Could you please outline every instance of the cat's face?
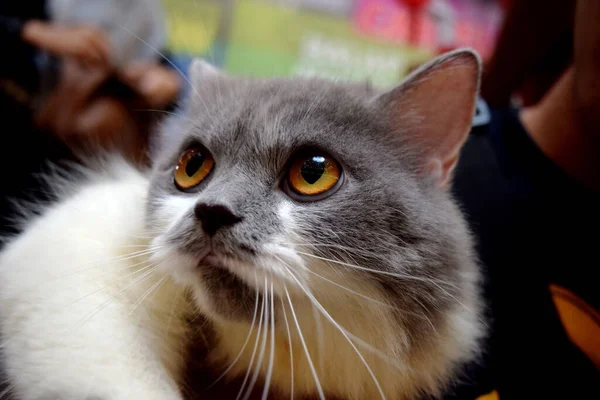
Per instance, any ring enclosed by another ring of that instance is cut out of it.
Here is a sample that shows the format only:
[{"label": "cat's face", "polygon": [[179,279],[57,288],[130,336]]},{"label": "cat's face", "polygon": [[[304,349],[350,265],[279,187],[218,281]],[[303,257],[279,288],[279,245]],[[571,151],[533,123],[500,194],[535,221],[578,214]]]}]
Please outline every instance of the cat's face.
[{"label": "cat's face", "polygon": [[[314,297],[335,303],[336,293],[353,291],[395,307],[397,322],[404,329],[427,333],[455,305],[451,299],[461,295],[460,290],[473,291],[472,280],[464,278],[474,270],[467,232],[444,186],[471,120],[477,82],[477,63],[472,54],[450,59],[448,69],[466,65],[473,78],[468,89],[457,89],[463,110],[451,112],[452,104],[442,105],[439,117],[419,114],[422,106],[431,107],[423,90],[433,91],[429,97],[444,97],[435,84],[436,66],[431,66],[402,87],[380,95],[365,87],[305,79],[234,80],[197,63],[192,77],[196,91],[186,106],[165,128],[157,154],[148,207],[149,227],[155,235],[155,256],[163,269],[194,289],[200,308],[215,319],[251,321],[256,298],[272,286],[274,295],[281,299]],[[430,129],[442,132],[435,136]]]}]

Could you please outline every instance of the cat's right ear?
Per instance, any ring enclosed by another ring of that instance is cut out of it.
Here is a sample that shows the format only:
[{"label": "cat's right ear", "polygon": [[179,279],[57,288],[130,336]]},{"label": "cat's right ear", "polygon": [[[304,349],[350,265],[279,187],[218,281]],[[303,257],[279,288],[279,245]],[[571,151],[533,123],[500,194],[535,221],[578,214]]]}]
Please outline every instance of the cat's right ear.
[{"label": "cat's right ear", "polygon": [[375,100],[378,108],[384,112],[384,116],[392,125],[392,135],[402,142],[400,146],[408,146],[419,151],[417,168],[420,173],[432,179],[439,186],[444,186],[451,180],[452,172],[457,162],[460,150],[466,139],[471,128],[475,110],[481,72],[481,63],[478,54],[468,48],[447,53],[427,63],[412,73],[402,84],[379,96]]}]

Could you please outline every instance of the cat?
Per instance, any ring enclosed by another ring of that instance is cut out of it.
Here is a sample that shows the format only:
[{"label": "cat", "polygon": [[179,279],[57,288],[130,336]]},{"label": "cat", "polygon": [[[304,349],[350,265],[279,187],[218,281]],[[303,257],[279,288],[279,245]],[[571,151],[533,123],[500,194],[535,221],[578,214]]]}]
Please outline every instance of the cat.
[{"label": "cat", "polygon": [[[460,373],[463,365],[478,358],[478,345],[485,334],[479,289],[480,275],[469,230],[449,191],[453,169],[470,128],[479,87],[480,59],[474,51],[462,48],[433,59],[390,90],[313,78],[255,79],[231,76],[197,59],[189,69],[193,90],[175,115],[162,126],[152,149],[152,170],[138,170],[115,156],[83,172],[84,181],[65,176],[49,180],[61,193],[61,200],[26,222],[24,233],[11,240],[0,256],[0,318],[3,364],[15,398],[21,400],[58,399],[181,399],[191,396],[186,375],[192,341],[199,341],[216,382],[234,389],[233,396],[246,399],[252,394],[264,398],[415,399],[422,395],[441,396]],[[208,389],[197,398],[218,397]]]}]

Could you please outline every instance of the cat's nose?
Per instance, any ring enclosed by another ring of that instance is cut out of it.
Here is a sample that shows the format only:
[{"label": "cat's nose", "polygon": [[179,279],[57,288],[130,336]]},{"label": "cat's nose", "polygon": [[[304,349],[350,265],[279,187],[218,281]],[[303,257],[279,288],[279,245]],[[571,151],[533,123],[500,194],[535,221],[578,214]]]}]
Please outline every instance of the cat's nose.
[{"label": "cat's nose", "polygon": [[243,219],[237,216],[227,206],[215,204],[198,203],[195,207],[194,211],[196,216],[201,223],[205,233],[211,236],[215,235],[217,231],[223,227],[231,226],[241,221]]}]

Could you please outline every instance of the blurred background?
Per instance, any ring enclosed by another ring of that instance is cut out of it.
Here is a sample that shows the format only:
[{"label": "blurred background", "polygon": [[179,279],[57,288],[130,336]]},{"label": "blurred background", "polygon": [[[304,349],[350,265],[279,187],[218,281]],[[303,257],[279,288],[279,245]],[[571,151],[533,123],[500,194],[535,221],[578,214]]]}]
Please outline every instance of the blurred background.
[{"label": "blurred background", "polygon": [[353,80],[370,80],[376,85],[394,85],[411,69],[433,55],[460,46],[474,47],[485,59],[492,53],[503,15],[502,2],[491,0],[163,0],[168,22],[169,47],[175,54],[175,58],[184,64],[192,56],[204,57],[230,73],[260,76],[283,75],[312,75]]}]

